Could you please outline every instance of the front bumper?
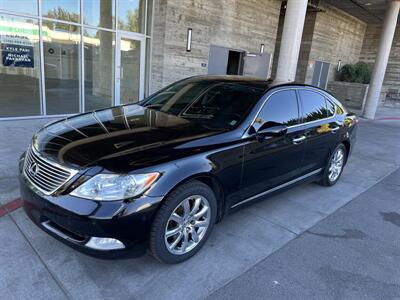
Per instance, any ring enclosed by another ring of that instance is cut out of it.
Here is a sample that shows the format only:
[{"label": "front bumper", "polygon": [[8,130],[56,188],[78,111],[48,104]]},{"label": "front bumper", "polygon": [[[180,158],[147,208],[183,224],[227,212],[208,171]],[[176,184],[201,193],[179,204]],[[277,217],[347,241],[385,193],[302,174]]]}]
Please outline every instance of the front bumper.
[{"label": "front bumper", "polygon": [[[129,201],[116,201],[104,202],[88,200],[66,195],[61,195],[56,197],[43,195],[33,187],[20,171],[20,189],[24,210],[31,220],[43,230],[64,243],[86,254],[100,258],[135,257],[144,254],[146,250],[149,231],[155,214],[162,197],[151,197],[145,196]],[[98,250],[85,246],[92,237],[117,239],[123,243],[125,249],[113,250]]]}]

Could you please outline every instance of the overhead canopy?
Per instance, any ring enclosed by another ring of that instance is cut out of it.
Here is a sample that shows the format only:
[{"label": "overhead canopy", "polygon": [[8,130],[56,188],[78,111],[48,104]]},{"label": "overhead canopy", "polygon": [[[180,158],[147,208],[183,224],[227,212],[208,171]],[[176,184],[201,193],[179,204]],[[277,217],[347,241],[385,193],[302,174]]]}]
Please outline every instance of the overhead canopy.
[{"label": "overhead canopy", "polygon": [[387,0],[339,0],[341,1],[335,0],[325,0],[325,2],[342,10],[349,14],[354,16],[363,21],[370,24],[373,23],[380,23],[384,18],[387,4]]}]

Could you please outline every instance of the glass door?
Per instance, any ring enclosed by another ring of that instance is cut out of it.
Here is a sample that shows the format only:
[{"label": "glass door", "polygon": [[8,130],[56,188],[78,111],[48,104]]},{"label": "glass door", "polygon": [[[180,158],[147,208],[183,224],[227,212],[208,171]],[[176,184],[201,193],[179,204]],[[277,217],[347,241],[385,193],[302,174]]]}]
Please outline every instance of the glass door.
[{"label": "glass door", "polygon": [[116,44],[115,95],[115,103],[116,105],[120,104],[133,103],[140,101],[144,98],[145,54],[145,39],[143,36],[132,33],[117,33]]}]

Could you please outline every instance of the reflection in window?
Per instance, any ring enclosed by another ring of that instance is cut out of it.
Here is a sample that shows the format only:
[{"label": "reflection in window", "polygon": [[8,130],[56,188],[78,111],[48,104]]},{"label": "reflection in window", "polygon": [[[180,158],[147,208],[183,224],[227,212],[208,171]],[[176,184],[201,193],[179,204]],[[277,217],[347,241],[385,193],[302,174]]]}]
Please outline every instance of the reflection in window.
[{"label": "reflection in window", "polygon": [[[268,99],[265,105],[257,119],[257,124],[253,125],[257,127],[261,127],[264,123],[268,122],[281,124],[285,125],[290,126],[294,125],[298,123],[299,115],[297,99],[296,94],[294,90],[287,90],[285,91],[281,91],[274,94]],[[257,130],[259,128],[254,128]]]},{"label": "reflection in window", "polygon": [[115,28],[115,0],[87,0],[83,2],[83,12],[84,24],[99,27],[112,29]]},{"label": "reflection in window", "polygon": [[300,90],[299,93],[302,101],[303,113],[303,121],[306,122],[316,121],[317,120],[326,118],[328,114],[327,111],[325,97],[319,93],[307,90]]},{"label": "reflection in window", "polygon": [[27,14],[38,15],[38,9],[37,0],[13,0],[11,5],[10,1],[11,2],[10,0],[0,0],[0,9],[1,9],[14,12]]},{"label": "reflection in window", "polygon": [[140,93],[140,63],[141,50],[140,45],[140,41],[123,38],[121,38],[120,57],[121,61],[121,65],[119,77],[120,93],[120,102],[125,104],[126,103],[134,103],[139,101]]},{"label": "reflection in window", "polygon": [[86,29],[84,33],[85,65],[85,111],[91,110],[103,107],[111,106],[113,102],[114,86],[114,78],[113,74],[114,66],[114,33],[105,31],[90,29]]},{"label": "reflection in window", "polygon": [[118,29],[129,31],[133,32],[144,33],[145,21],[145,0],[119,0],[118,5]]},{"label": "reflection in window", "polygon": [[333,116],[335,113],[335,105],[329,101],[327,100],[326,99],[327,107],[327,117]]},{"label": "reflection in window", "polygon": [[54,19],[79,23],[80,21],[79,15],[80,15],[80,0],[42,0],[42,6],[43,16]]},{"label": "reflection in window", "polygon": [[40,71],[39,36],[39,28],[36,20],[19,17],[14,17],[6,15],[0,15],[0,51],[2,54],[2,59],[0,63],[0,89],[1,93],[0,100],[0,117],[40,115],[40,83],[39,85]]},{"label": "reflection in window", "polygon": [[60,29],[60,24],[55,23],[51,23],[48,28],[45,24],[43,28],[44,35],[43,39],[44,59],[44,63],[47,109],[47,114],[57,114],[74,113],[79,111],[79,59],[80,31],[78,27],[72,26]]},{"label": "reflection in window", "polygon": [[263,96],[264,88],[259,88],[251,84],[241,83],[243,84],[220,83],[204,80],[196,80],[189,79],[176,83],[160,91],[144,101],[142,105],[148,108],[159,110],[168,114],[179,115],[194,122],[201,123],[210,128],[232,128],[237,127],[253,106]]},{"label": "reflection in window", "polygon": [[146,34],[150,36],[151,34],[153,12],[153,0],[148,0],[147,3],[147,19],[146,30]]}]

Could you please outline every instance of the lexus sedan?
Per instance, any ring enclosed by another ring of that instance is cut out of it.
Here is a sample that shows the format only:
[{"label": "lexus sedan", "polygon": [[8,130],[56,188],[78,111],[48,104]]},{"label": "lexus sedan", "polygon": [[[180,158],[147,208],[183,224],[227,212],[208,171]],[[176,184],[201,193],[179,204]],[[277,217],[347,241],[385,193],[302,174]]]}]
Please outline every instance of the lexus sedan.
[{"label": "lexus sedan", "polygon": [[228,213],[298,184],[315,181],[325,186],[334,185],[338,180],[355,143],[357,119],[342,106],[332,95],[321,89],[301,84],[274,84],[271,80],[225,76],[197,76],[177,82],[159,91],[141,102],[98,110],[66,118],[47,125],[35,134],[27,151],[22,155],[19,163],[21,196],[24,202],[24,209],[32,221],[49,234],[82,252],[102,258],[137,256],[149,249],[155,258],[166,263],[178,263],[190,258],[204,245],[216,223]]}]

